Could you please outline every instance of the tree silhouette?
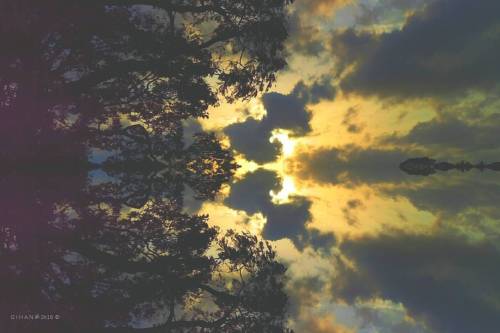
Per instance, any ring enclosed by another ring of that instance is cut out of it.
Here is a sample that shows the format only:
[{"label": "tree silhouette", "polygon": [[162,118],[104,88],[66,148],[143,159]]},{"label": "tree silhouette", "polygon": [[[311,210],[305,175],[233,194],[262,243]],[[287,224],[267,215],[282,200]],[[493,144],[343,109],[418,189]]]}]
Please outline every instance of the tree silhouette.
[{"label": "tree silhouette", "polygon": [[[1,261],[5,268],[2,273],[2,295],[13,313],[30,313],[42,310],[59,314],[62,320],[46,323],[52,331],[93,332],[124,332],[141,331],[134,327],[138,322],[152,332],[285,332],[287,297],[283,290],[285,267],[276,261],[275,254],[270,245],[249,234],[238,234],[232,231],[220,236],[216,228],[208,226],[206,216],[190,216],[179,211],[179,207],[169,202],[155,201],[138,210],[134,210],[122,217],[105,205],[77,209],[73,213],[60,212],[55,220],[39,229],[35,241],[44,252],[33,255],[33,241],[19,242],[16,228],[3,228],[0,234],[2,241]],[[31,322],[19,322],[18,331],[34,329]]]},{"label": "tree silhouette", "polygon": [[131,207],[140,208],[151,197],[167,199],[182,203],[182,192],[187,184],[194,192],[197,200],[213,200],[224,184],[229,182],[238,166],[235,162],[231,150],[222,146],[215,134],[202,132],[196,133],[190,146],[185,148],[182,138],[182,128],[171,137],[150,133],[140,125],[133,125],[121,130],[112,132],[108,130],[105,135],[104,146],[113,147],[116,153],[104,161],[100,167],[113,179],[91,186],[89,191],[100,193],[110,201],[126,204]]},{"label": "tree silhouette", "polygon": [[426,157],[422,157],[418,158],[412,158],[405,161],[400,164],[400,169],[411,175],[417,175],[426,176],[434,174],[438,171],[458,170],[464,172],[474,169],[482,171],[487,170],[500,171],[500,162],[486,163],[482,161],[476,164],[471,163],[466,161],[462,161],[458,163],[443,162],[439,162],[433,159]]},{"label": "tree silhouette", "polygon": [[[184,147],[182,120],[191,117],[206,117],[210,106],[215,106],[222,97],[231,101],[253,97],[269,88],[275,79],[275,73],[285,65],[283,43],[286,37],[286,0],[217,1],[141,0],[48,0],[0,0],[0,7],[0,180],[0,286],[2,314],[56,313],[62,317],[59,321],[17,321],[2,317],[1,332],[125,332],[142,330],[153,332],[286,332],[286,295],[283,290],[285,271],[268,244],[249,234],[221,233],[207,223],[208,216],[187,215],[182,210],[182,191],[188,185],[200,200],[212,200],[237,169],[231,152],[212,133],[198,133],[190,146]],[[112,155],[102,164],[88,162],[89,155],[96,148]],[[114,180],[100,179],[94,183],[88,172],[103,170]]]},{"label": "tree silhouette", "polygon": [[275,73],[285,66],[283,43],[286,37],[286,6],[289,0],[227,1],[142,1],[98,0],[86,1],[84,6],[77,0],[53,0],[42,3],[31,0],[4,0],[3,7],[15,20],[7,17],[1,31],[2,44],[10,51],[3,57],[0,81],[5,89],[15,89],[18,95],[26,86],[16,83],[22,72],[27,77],[40,76],[47,110],[65,107],[66,115],[71,114],[73,123],[97,127],[110,124],[118,119],[128,119],[133,122],[140,122],[158,131],[163,131],[181,118],[207,116],[208,107],[216,104],[221,94],[231,100],[251,97],[268,88],[275,81]]}]

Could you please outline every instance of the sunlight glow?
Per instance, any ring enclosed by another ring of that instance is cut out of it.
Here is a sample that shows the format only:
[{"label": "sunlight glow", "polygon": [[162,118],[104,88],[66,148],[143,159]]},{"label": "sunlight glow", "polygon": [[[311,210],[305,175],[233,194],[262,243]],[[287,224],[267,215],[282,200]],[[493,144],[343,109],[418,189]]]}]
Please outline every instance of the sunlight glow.
[{"label": "sunlight glow", "polygon": [[245,159],[243,155],[235,155],[235,160],[239,167],[236,171],[235,176],[234,174],[235,179],[243,179],[246,175],[248,173],[254,172],[260,167],[259,164],[258,164],[253,161],[249,161]]},{"label": "sunlight glow", "polygon": [[261,235],[267,221],[267,218],[261,213],[257,213],[250,216],[249,215],[248,224],[248,231],[255,235]]},{"label": "sunlight glow", "polygon": [[260,99],[252,99],[247,105],[247,109],[249,116],[257,120],[262,120],[267,113],[265,109],[263,104]]},{"label": "sunlight glow", "polygon": [[274,204],[282,204],[291,202],[292,200],[293,195],[295,194],[297,190],[293,177],[288,176],[284,176],[282,185],[282,189],[278,192],[271,190],[269,193],[271,197]]},{"label": "sunlight glow", "polygon": [[282,145],[283,157],[289,157],[294,154],[296,144],[295,140],[289,137],[290,132],[285,130],[279,129],[272,131],[272,137],[268,140],[272,143],[276,141],[277,141]]}]

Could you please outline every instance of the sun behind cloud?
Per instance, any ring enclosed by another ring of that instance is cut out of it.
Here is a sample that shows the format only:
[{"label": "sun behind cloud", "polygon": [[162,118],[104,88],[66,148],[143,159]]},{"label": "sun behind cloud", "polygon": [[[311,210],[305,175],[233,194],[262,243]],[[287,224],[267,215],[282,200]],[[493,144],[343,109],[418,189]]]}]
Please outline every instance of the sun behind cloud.
[{"label": "sun behind cloud", "polygon": [[282,156],[286,158],[291,156],[294,154],[296,145],[296,140],[290,137],[290,131],[281,129],[277,129],[272,132],[272,135],[269,140],[272,143],[276,142],[276,141],[280,143],[282,147]]}]

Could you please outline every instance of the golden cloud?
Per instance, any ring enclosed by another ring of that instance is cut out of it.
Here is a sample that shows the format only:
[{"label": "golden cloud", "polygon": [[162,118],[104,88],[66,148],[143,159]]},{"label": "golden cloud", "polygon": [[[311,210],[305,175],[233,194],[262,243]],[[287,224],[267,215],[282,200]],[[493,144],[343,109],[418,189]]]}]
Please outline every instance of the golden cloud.
[{"label": "golden cloud", "polygon": [[334,10],[345,6],[354,2],[354,0],[299,0],[299,6],[303,8],[310,13],[316,15],[326,16],[330,16],[334,11]]},{"label": "golden cloud", "polygon": [[354,333],[354,331],[343,326],[336,322],[335,318],[332,316],[325,315],[327,316],[313,317],[309,318],[305,323],[304,328],[307,328],[309,333]]}]

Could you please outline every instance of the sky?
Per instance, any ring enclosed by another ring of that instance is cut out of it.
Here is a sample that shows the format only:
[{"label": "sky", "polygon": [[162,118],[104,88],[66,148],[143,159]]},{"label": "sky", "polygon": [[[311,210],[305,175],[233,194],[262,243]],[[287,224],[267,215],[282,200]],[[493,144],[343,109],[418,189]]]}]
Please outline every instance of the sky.
[{"label": "sky", "polygon": [[409,158],[426,156],[439,161],[500,162],[498,136],[500,124],[500,2],[494,0],[296,0],[290,9],[290,37],[287,44],[289,66],[278,74],[276,83],[270,91],[252,100],[234,104],[224,103],[210,111],[210,118],[185,124],[189,133],[200,127],[214,132],[235,150],[240,167],[233,182],[212,202],[201,203],[187,199],[190,211],[210,214],[210,223],[223,228],[249,230],[272,242],[279,256],[289,266],[290,322],[297,332],[324,333],[370,332],[395,333],[442,333],[495,332],[500,325],[500,241],[500,174],[493,171],[438,172],[429,176],[408,175],[399,169],[399,164]]}]

